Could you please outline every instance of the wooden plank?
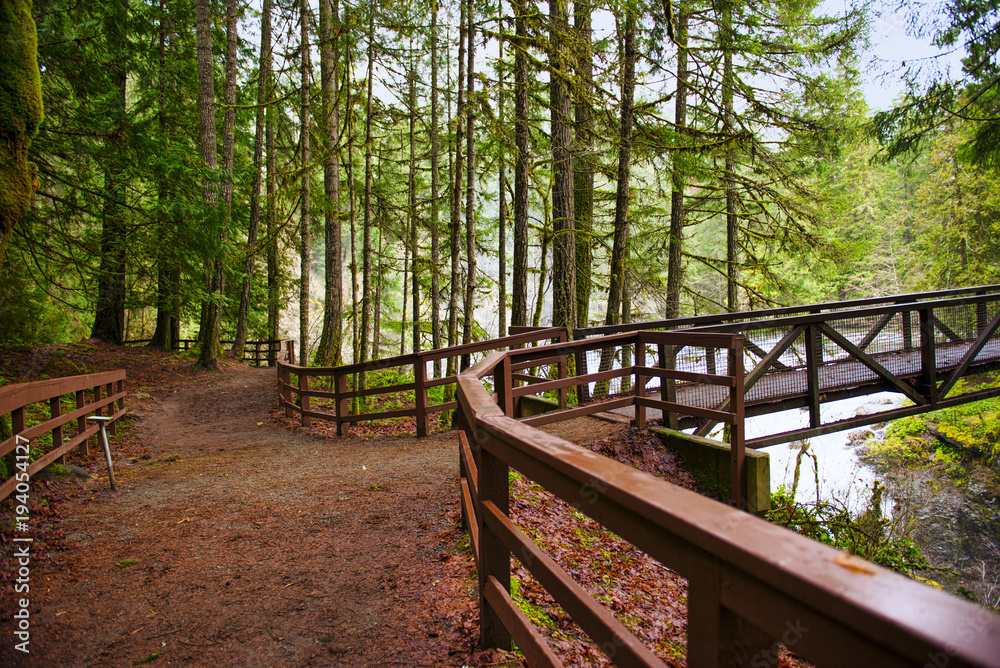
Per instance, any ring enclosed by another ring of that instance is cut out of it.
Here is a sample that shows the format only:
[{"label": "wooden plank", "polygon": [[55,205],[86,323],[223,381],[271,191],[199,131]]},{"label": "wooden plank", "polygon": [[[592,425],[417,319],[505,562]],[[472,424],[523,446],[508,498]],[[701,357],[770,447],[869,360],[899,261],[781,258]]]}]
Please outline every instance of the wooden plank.
[{"label": "wooden plank", "polygon": [[70,394],[82,389],[87,389],[98,386],[102,386],[125,378],[125,371],[118,370],[106,372],[66,377],[8,385],[0,388],[0,415],[10,413],[16,407],[22,407],[32,403],[47,402],[52,396]]},{"label": "wooden plank", "polygon": [[935,315],[932,315],[932,320],[936,328],[944,334],[951,342],[961,342],[965,341],[965,338],[956,333]]},{"label": "wooden plank", "polygon": [[555,600],[608,656],[618,666],[663,667],[663,662],[630,631],[616,619],[610,611],[596,600],[547,554],[530,539],[506,516],[488,501],[483,506],[484,520],[503,542],[507,550],[519,560]]},{"label": "wooden plank", "polygon": [[458,408],[458,401],[452,401],[450,402],[446,402],[439,404],[432,404],[427,406],[427,411],[430,415],[430,413],[435,413],[440,412],[446,410],[450,410]]},{"label": "wooden plank", "polygon": [[[527,617],[511,600],[508,593],[494,577],[490,576],[483,586],[485,599],[489,604],[489,609],[498,619],[514,640],[524,656],[527,663],[533,668],[562,668],[563,664],[548,647],[544,639],[534,628],[533,624]],[[483,639],[483,644],[487,647],[493,647]]]},{"label": "wooden plank", "polygon": [[810,324],[805,327],[806,355],[806,370],[808,403],[810,427],[815,428],[819,427],[821,423],[819,376],[818,372],[819,354],[822,345],[816,325]]},{"label": "wooden plank", "polygon": [[634,401],[632,396],[592,403],[580,407],[546,413],[519,420],[520,423],[531,426],[539,426],[555,422],[572,419],[629,405]]},{"label": "wooden plank", "polygon": [[479,454],[478,485],[480,504],[477,510],[480,558],[479,568],[480,588],[480,626],[482,646],[507,650],[511,649],[511,633],[507,626],[509,620],[505,619],[503,610],[488,598],[486,583],[492,580],[505,593],[510,591],[510,556],[502,542],[489,525],[484,523],[483,504],[491,502],[504,514],[509,513],[509,468],[507,463],[486,450],[481,450]]},{"label": "wooden plank", "polygon": [[635,369],[642,372],[644,376],[658,377],[662,379],[672,379],[717,386],[732,387],[734,381],[730,376],[717,375],[713,375],[655,367],[642,367],[636,366]]},{"label": "wooden plank", "polygon": [[734,414],[727,411],[722,411],[704,408],[660,400],[649,397],[634,397],[635,404],[641,403],[648,408],[656,408],[665,412],[669,411],[700,418],[705,418],[725,423],[732,424],[734,420]]}]

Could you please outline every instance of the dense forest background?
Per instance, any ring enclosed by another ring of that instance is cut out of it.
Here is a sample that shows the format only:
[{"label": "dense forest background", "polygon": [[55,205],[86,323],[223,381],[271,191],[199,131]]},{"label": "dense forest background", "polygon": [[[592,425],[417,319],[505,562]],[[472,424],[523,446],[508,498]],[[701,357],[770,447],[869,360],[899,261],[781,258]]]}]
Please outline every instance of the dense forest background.
[{"label": "dense forest background", "polygon": [[[116,343],[141,338],[166,347],[180,338],[198,338],[201,364],[212,368],[225,340],[298,338],[301,363],[330,365],[497,336],[512,325],[611,323],[1000,282],[1000,35],[999,2],[952,0],[913,17],[912,31],[962,55],[961,73],[938,72],[932,59],[898,66],[908,86],[894,109],[872,114],[859,89],[873,8],[802,0],[717,0],[494,2],[487,0],[370,2],[282,0],[40,0],[5,3],[4,31],[19,7],[33,16],[44,113],[27,153],[34,170],[35,195],[24,212],[0,211],[6,236],[0,280],[0,344],[35,344],[95,337]],[[5,50],[4,81],[28,81],[24,61],[37,54]],[[14,117],[3,107],[5,137]]]}]

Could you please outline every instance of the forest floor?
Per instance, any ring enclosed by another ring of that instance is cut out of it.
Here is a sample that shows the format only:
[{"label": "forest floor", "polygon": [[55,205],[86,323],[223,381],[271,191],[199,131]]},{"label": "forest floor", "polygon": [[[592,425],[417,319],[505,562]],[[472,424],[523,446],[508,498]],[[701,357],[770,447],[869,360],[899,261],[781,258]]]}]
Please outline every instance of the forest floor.
[{"label": "forest floor", "polygon": [[[274,372],[224,360],[220,373],[193,372],[191,358],[143,349],[125,349],[90,343],[0,352],[0,383],[126,367],[130,411],[113,443],[118,491],[112,493],[97,447],[89,457],[70,457],[94,477],[32,481],[29,537],[33,537],[29,594],[14,594],[15,562],[11,531],[0,531],[0,666],[236,665],[241,666],[516,666],[524,663],[516,654],[478,650],[478,596],[474,566],[459,516],[457,438],[445,432],[422,439],[399,433],[412,425],[362,427],[352,437],[331,437],[325,423],[306,430],[277,412]],[[512,473],[512,517],[670,666],[685,664],[686,581],[527,480]],[[551,432],[690,488],[694,483],[675,458],[643,433],[621,425],[587,418],[551,425]],[[609,661],[536,582],[517,563],[512,574],[514,596],[567,665],[609,665]],[[30,656],[13,650],[13,614],[16,597],[30,597]],[[4,526],[11,526],[11,500],[0,505]],[[784,654],[779,665],[799,665]]]}]

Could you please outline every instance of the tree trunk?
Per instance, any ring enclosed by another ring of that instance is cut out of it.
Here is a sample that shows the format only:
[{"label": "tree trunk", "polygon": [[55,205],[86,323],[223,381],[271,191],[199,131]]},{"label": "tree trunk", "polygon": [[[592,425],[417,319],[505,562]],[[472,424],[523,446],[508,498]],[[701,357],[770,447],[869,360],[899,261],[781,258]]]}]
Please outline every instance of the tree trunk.
[{"label": "tree trunk", "polygon": [[[266,90],[268,105],[265,111],[266,179],[266,205],[265,209],[266,231],[268,240],[267,251],[268,317],[268,338],[275,340],[279,338],[280,308],[279,302],[280,290],[278,257],[276,193],[277,183],[277,153],[275,143],[275,120],[277,112],[273,103],[273,72],[268,72],[268,85]],[[271,1],[267,0],[266,7],[270,8]]]},{"label": "tree trunk", "polygon": [[528,243],[528,197],[529,189],[528,176],[529,154],[529,121],[527,116],[528,78],[526,49],[527,31],[527,4],[525,0],[513,0],[517,41],[514,45],[515,57],[515,156],[514,211],[511,326],[523,326],[527,324],[527,265]]},{"label": "tree trunk", "polygon": [[410,219],[410,233],[409,248],[412,264],[411,270],[412,316],[412,352],[416,353],[420,351],[421,316],[420,311],[420,288],[418,268],[419,260],[419,235],[417,209],[416,164],[416,81],[417,73],[413,55],[412,38],[411,45],[408,78],[409,134],[408,212]]},{"label": "tree trunk", "polygon": [[[232,216],[232,199],[234,186],[232,178],[235,146],[235,108],[237,65],[238,29],[237,0],[227,0],[226,17],[226,39],[224,104],[222,154],[221,193],[224,205],[222,225],[220,237],[224,246],[227,240]],[[224,255],[217,260],[212,284],[217,287],[220,298],[225,294],[225,276],[226,260]],[[217,341],[222,318],[221,299],[213,335]]]},{"label": "tree trunk", "polygon": [[125,194],[123,155],[126,126],[126,93],[127,71],[124,47],[128,4],[120,1],[120,11],[111,14],[105,27],[111,47],[111,64],[112,80],[116,88],[112,121],[117,125],[108,135],[106,142],[109,157],[104,176],[105,197],[102,212],[101,254],[95,319],[90,337],[121,345],[125,336],[126,243]]},{"label": "tree trunk", "polygon": [[[171,350],[176,342],[172,337],[173,321],[177,316],[175,301],[177,297],[171,278],[174,263],[171,259],[171,241],[174,229],[172,216],[167,213],[169,202],[173,188],[171,180],[162,171],[156,175],[158,180],[157,189],[160,245],[157,250],[157,303],[156,324],[148,346],[167,350]],[[166,46],[168,32],[172,37],[172,31],[168,26],[166,0],[160,0],[159,4],[158,49],[158,80],[157,84],[158,104],[158,128],[161,141],[169,141],[172,136],[170,120],[167,113],[166,80],[167,67]]]},{"label": "tree trunk", "polygon": [[37,61],[37,32],[32,16],[32,0],[9,0],[0,14],[0,35],[4,36],[3,68],[0,72],[0,90],[3,90],[5,117],[0,118],[0,271],[3,266],[5,252],[15,226],[28,210],[35,188],[34,169],[28,161],[29,146],[42,119],[43,107],[39,67]]},{"label": "tree trunk", "polygon": [[[440,296],[440,254],[439,219],[439,140],[438,55],[437,51],[438,29],[438,0],[431,0],[432,7],[431,28],[431,122],[430,130],[431,176],[431,204],[430,219],[431,241],[431,289],[432,349],[441,349]],[[433,363],[433,371],[435,379],[441,377],[441,361],[437,358]]]},{"label": "tree trunk", "polygon": [[300,45],[301,67],[300,100],[301,185],[300,198],[300,271],[299,318],[299,365],[306,366],[309,362],[309,329],[311,262],[311,216],[310,195],[311,161],[310,148],[310,73],[311,67],[309,33],[309,5],[304,0],[300,0]]},{"label": "tree trunk", "polygon": [[[466,13],[467,51],[466,118],[467,168],[466,199],[466,243],[467,273],[463,314],[464,319],[463,334],[463,343],[471,343],[473,338],[473,326],[475,322],[476,260],[475,207],[475,137],[474,128],[475,120],[474,101],[475,85],[474,79],[475,35],[474,21],[475,17],[473,0],[468,0]],[[463,355],[462,368],[467,368],[470,364],[470,355]]]},{"label": "tree trunk", "polygon": [[499,145],[499,221],[498,261],[499,265],[498,332],[499,338],[507,335],[507,219],[508,215],[507,202],[506,151],[505,101],[504,62],[504,42],[500,39],[499,46],[499,54],[500,70],[498,90],[498,123],[501,133]]},{"label": "tree trunk", "polygon": [[[364,221],[362,255],[362,316],[361,321],[359,363],[368,362],[368,351],[369,329],[372,311],[371,278],[371,266],[372,192],[372,115],[374,51],[374,7],[369,5],[367,85],[365,136],[365,180],[364,203]],[[357,374],[359,389],[364,389],[364,372]]]},{"label": "tree trunk", "polygon": [[576,71],[579,83],[575,104],[575,142],[576,152],[574,168],[574,202],[576,218],[576,326],[585,328],[589,323],[589,306],[592,282],[591,269],[593,262],[591,241],[593,225],[594,171],[593,159],[594,141],[593,131],[594,115],[592,103],[593,89],[593,56],[592,51],[591,0],[577,0],[574,9],[574,23],[576,43]]},{"label": "tree trunk", "polygon": [[737,196],[735,186],[735,152],[732,139],[735,125],[733,57],[732,6],[728,0],[722,0],[722,42],[724,65],[722,88],[723,114],[723,134],[728,140],[725,151],[725,167],[723,175],[723,185],[725,193],[727,253],[726,259],[727,273],[727,311],[732,312],[739,311],[738,294],[739,272],[739,228],[737,212]]},{"label": "tree trunk", "polygon": [[[463,146],[465,110],[464,85],[465,49],[465,21],[466,3],[460,1],[460,25],[457,92],[458,97],[456,113],[455,158],[454,163],[451,219],[451,277],[448,346],[458,344],[458,316],[460,285],[460,256],[462,193],[462,184],[464,177]],[[454,359],[449,357],[447,375],[453,375],[457,369]]]},{"label": "tree trunk", "polygon": [[635,43],[636,20],[632,11],[627,10],[623,38],[623,47],[620,126],[619,133],[619,149],[613,245],[610,272],[608,297],[605,324],[609,325],[618,324],[622,305],[622,299],[627,268],[627,252],[629,216],[630,164],[631,157],[636,54]]},{"label": "tree trunk", "polygon": [[254,165],[250,201],[250,216],[248,225],[246,253],[235,341],[231,349],[232,355],[242,359],[246,340],[252,281],[255,265],[255,248],[260,218],[260,201],[263,167],[265,115],[271,81],[271,24],[272,0],[264,0],[261,21],[261,35],[258,79],[257,106],[255,113],[255,132],[253,161]]},{"label": "tree trunk", "polygon": [[340,22],[339,15],[339,3],[334,0],[320,0],[320,23],[321,41],[320,50],[325,132],[324,189],[325,274],[324,311],[322,331],[316,357],[317,364],[321,366],[334,366],[342,364],[343,277],[342,256],[342,227],[340,207],[340,158],[338,98],[338,54]]},{"label": "tree trunk", "polygon": [[[667,299],[664,317],[668,319],[680,317],[680,293],[682,282],[682,252],[685,215],[684,206],[684,193],[686,182],[686,172],[679,163],[683,156],[679,152],[675,153],[672,176],[671,213],[670,235],[668,253]],[[676,18],[675,36],[678,48],[677,65],[677,85],[675,97],[675,129],[683,137],[687,127],[688,68],[688,53],[687,49],[689,9],[686,1],[679,3]]]},{"label": "tree trunk", "polygon": [[[211,38],[212,22],[210,0],[197,0],[195,16],[196,20],[200,154],[203,168],[208,172],[203,181],[203,200],[206,217],[217,231],[214,237],[219,238],[218,230],[221,226],[218,208],[217,174],[218,164],[215,121],[214,75]],[[201,349],[197,367],[214,371],[218,369],[217,359],[218,353],[219,294],[215,291],[222,286],[216,284],[219,260],[216,256],[222,249],[215,249],[212,259],[206,263],[206,277],[210,282],[210,298],[203,303],[199,341]]]},{"label": "tree trunk", "polygon": [[569,76],[568,57],[568,20],[566,0],[549,0],[551,53],[550,58],[550,100],[553,183],[552,191],[553,253],[553,306],[552,325],[572,328],[576,322],[576,267],[574,189],[572,139],[573,108],[567,80]]}]

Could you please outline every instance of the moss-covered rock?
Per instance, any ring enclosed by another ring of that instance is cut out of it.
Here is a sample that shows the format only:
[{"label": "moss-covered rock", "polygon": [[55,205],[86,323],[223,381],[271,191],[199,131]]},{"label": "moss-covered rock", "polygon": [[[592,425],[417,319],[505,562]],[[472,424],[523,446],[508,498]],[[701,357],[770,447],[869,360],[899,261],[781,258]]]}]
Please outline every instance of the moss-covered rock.
[{"label": "moss-covered rock", "polygon": [[0,0],[0,66],[0,268],[3,263],[4,252],[14,227],[27,211],[36,186],[34,166],[28,161],[28,149],[42,119],[43,111],[40,76],[37,61],[37,37],[29,0]]}]

